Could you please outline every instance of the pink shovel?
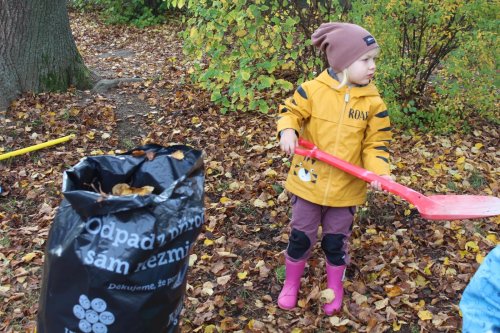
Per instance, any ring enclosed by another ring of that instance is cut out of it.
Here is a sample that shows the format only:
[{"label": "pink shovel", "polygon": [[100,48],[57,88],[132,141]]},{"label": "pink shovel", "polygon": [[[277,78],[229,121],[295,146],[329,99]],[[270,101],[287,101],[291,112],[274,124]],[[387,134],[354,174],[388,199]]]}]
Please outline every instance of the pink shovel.
[{"label": "pink shovel", "polygon": [[478,218],[500,215],[500,198],[489,196],[465,195],[436,195],[426,196],[400,184],[381,177],[369,171],[333,156],[318,149],[314,144],[303,139],[299,139],[299,144],[305,148],[296,147],[295,153],[302,156],[311,157],[327,163],[369,183],[376,180],[380,182],[382,188],[387,191],[397,195],[414,205],[423,217],[430,220],[452,220]]}]

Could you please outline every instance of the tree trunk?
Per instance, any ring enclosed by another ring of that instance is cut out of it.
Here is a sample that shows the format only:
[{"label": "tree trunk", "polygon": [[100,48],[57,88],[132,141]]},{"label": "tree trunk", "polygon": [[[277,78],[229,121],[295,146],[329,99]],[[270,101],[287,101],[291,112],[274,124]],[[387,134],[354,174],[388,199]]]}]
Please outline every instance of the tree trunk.
[{"label": "tree trunk", "polygon": [[10,102],[23,92],[65,91],[68,87],[73,86],[79,89],[89,89],[98,78],[85,65],[77,49],[71,32],[66,4],[68,0],[0,0],[0,110],[4,109],[9,106]]}]

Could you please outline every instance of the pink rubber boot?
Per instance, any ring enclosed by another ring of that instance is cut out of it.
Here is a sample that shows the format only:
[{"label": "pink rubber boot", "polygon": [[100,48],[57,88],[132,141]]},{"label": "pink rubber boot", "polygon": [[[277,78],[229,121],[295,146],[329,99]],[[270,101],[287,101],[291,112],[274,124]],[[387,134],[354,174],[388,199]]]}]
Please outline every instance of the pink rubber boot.
[{"label": "pink rubber boot", "polygon": [[296,306],[300,284],[301,277],[305,268],[306,260],[297,261],[293,261],[286,257],[285,263],[285,267],[286,271],[285,281],[282,289],[278,298],[278,306],[282,309],[288,310],[292,309]]},{"label": "pink rubber boot", "polygon": [[330,303],[324,305],[323,309],[327,315],[332,315],[339,312],[342,306],[342,302],[344,293],[343,287],[343,283],[342,283],[346,266],[344,265],[340,266],[336,266],[330,265],[327,261],[326,265],[327,281],[327,288],[333,289],[335,296],[334,300]]}]

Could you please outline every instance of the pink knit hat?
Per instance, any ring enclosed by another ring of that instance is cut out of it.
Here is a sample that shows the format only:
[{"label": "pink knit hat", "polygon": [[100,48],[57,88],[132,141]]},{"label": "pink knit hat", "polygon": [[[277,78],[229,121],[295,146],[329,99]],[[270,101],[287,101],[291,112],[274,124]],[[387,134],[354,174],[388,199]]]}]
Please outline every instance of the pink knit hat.
[{"label": "pink knit hat", "polygon": [[354,24],[333,22],[335,23],[324,23],[312,34],[312,43],[327,55],[328,62],[335,72],[340,72],[347,68],[361,56],[371,50],[379,47],[374,37],[366,29]]}]

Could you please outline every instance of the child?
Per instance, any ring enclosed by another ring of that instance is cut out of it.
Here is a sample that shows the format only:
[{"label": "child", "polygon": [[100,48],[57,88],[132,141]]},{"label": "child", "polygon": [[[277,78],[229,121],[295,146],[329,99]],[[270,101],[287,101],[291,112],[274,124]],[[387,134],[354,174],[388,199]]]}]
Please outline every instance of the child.
[{"label": "child", "polygon": [[465,289],[462,296],[459,306],[463,316],[462,333],[484,332],[500,332],[500,280],[497,273],[500,272],[500,245],[497,245],[485,258]]},{"label": "child", "polygon": [[[314,143],[319,149],[390,179],[388,144],[391,139],[391,129],[387,109],[376,88],[371,82],[375,72],[375,60],[379,52],[379,46],[369,32],[357,25],[345,23],[324,23],[312,35],[312,43],[326,54],[330,67],[313,80],[303,83],[280,109],[278,128],[281,149],[288,154],[293,154],[300,136]],[[365,182],[327,164],[310,158],[294,155],[285,187],[292,195],[292,209],[291,232],[285,258],[286,276],[283,288],[278,299],[278,306],[283,309],[291,309],[296,306],[301,277],[307,260],[316,241],[318,227],[322,224],[322,238],[321,245],[326,257],[327,287],[334,290],[335,299],[322,307],[327,315],[339,312],[342,305],[344,272],[349,260],[347,252],[347,242],[351,233],[354,214],[357,206],[366,202],[366,186]],[[380,182],[373,182],[372,187],[380,191]]]}]

